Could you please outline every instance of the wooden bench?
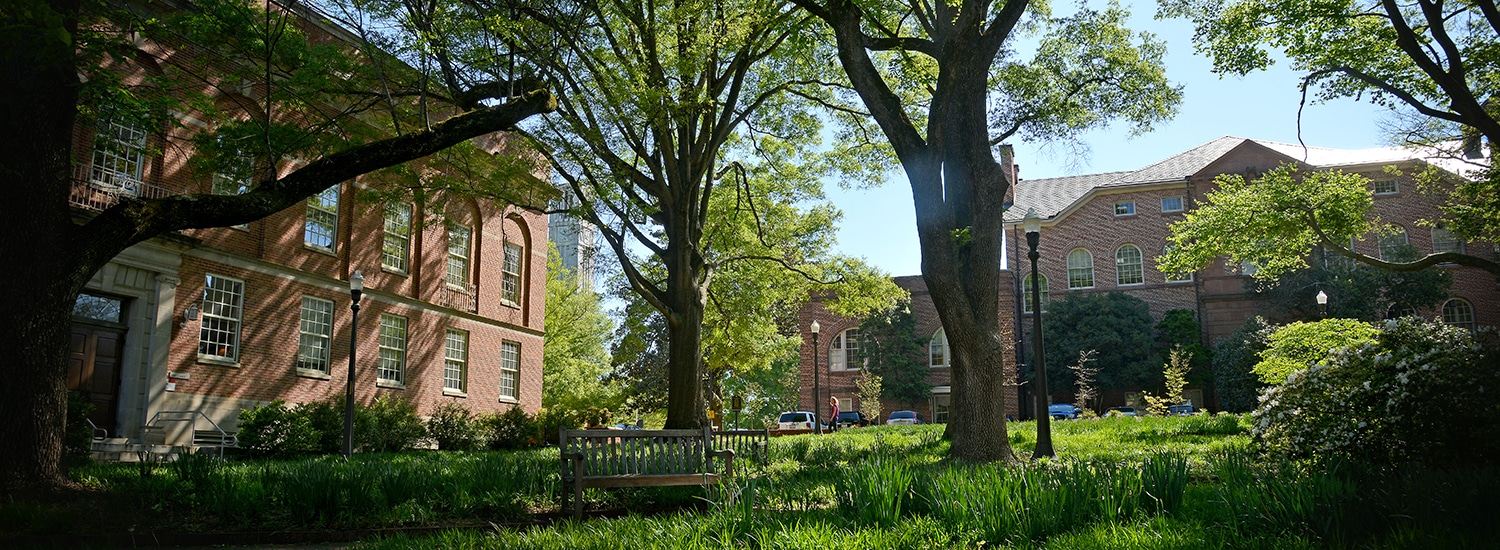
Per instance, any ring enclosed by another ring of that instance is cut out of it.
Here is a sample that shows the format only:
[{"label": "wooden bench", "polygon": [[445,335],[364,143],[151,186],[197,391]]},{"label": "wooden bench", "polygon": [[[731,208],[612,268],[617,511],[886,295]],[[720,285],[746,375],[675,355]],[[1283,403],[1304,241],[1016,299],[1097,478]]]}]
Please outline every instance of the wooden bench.
[{"label": "wooden bench", "polygon": [[767,465],[768,457],[768,444],[770,436],[770,429],[755,430],[743,429],[736,429],[732,430],[714,430],[714,447],[720,449],[729,449],[735,451],[736,458],[742,461],[748,459],[761,466]]},{"label": "wooden bench", "polygon": [[[712,450],[714,438],[710,427],[700,429],[668,430],[579,430],[561,429],[559,438],[563,485],[562,509],[568,509],[570,492],[573,498],[573,517],[581,517],[583,505],[583,489],[590,488],[701,485],[706,486],[718,483],[721,477],[732,474],[734,450]],[[716,457],[723,459],[723,473],[714,472],[712,461]]]}]

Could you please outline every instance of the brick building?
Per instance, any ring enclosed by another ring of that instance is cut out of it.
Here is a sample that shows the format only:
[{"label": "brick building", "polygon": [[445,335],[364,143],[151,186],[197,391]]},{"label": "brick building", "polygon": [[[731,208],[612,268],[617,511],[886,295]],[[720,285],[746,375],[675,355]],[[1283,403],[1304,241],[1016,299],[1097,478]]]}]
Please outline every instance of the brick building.
[{"label": "brick building", "polygon": [[[1257,174],[1286,163],[1296,163],[1303,171],[1336,169],[1365,175],[1374,182],[1374,214],[1406,231],[1396,239],[1416,247],[1419,252],[1454,251],[1500,256],[1495,243],[1459,243],[1446,230],[1419,225],[1416,220],[1436,219],[1442,198],[1420,193],[1410,176],[1429,163],[1454,173],[1463,173],[1461,163],[1449,159],[1425,158],[1409,150],[1394,148],[1339,150],[1225,136],[1138,170],[1018,181],[1006,216],[1007,234],[1003,267],[1010,278],[1004,289],[1015,297],[998,312],[1005,327],[1019,327],[1005,356],[1024,366],[1031,356],[1030,268],[1025,260],[1028,250],[1020,220],[1033,208],[1042,219],[1039,268],[1044,314],[1046,301],[1072,293],[1122,292],[1146,301],[1156,322],[1170,309],[1192,310],[1203,325],[1203,343],[1212,345],[1255,315],[1275,316],[1245,288],[1254,266],[1224,265],[1222,261],[1191,274],[1166,274],[1155,269],[1154,260],[1166,247],[1170,226],[1215,188],[1214,178],[1222,174]],[[848,355],[847,331],[859,323],[828,314],[815,297],[802,307],[801,406],[812,404],[812,355],[817,352],[824,377],[824,395],[852,396],[857,370],[838,370],[839,354]],[[1441,307],[1416,314],[1463,326],[1500,326],[1500,280],[1481,269],[1450,265],[1437,267],[1452,274],[1451,296]],[[921,277],[896,277],[897,284],[911,291],[919,334],[933,334],[934,350],[943,346],[939,324]],[[945,419],[947,370],[933,361],[934,399],[919,411],[936,422]],[[1379,256],[1382,247],[1374,236],[1352,243],[1358,252]],[[1188,394],[1199,406],[1215,406],[1211,390],[1189,387]],[[1105,393],[1105,407],[1127,404],[1127,391]],[[808,329],[814,318],[821,324],[820,349],[814,351]],[[1052,402],[1071,402],[1071,388],[1053,388]],[[1032,409],[1028,403],[1013,417],[1029,417]],[[1406,176],[1392,176],[1385,171],[1388,166],[1398,167]],[[1014,410],[1016,393],[1007,392],[1007,406]],[[1020,397],[1030,402],[1023,386]],[[1014,375],[1014,363],[1005,367]]]},{"label": "brick building", "polygon": [[[460,197],[416,203],[373,204],[359,200],[359,190],[380,184],[373,175],[338,184],[300,205],[243,226],[182,231],[130,247],[94,276],[75,307],[69,389],[84,392],[97,406],[90,420],[113,436],[134,438],[163,411],[194,411],[233,432],[239,411],[276,399],[297,403],[343,396],[348,372],[352,320],[349,278],[358,271],[365,279],[358,321],[355,397],[366,404],[383,395],[410,400],[426,415],[443,402],[458,402],[479,413],[519,407],[534,414],[540,406],[548,219],[540,211],[512,205],[501,207]],[[88,217],[125,197],[242,192],[248,183],[218,175],[206,176],[190,169],[190,134],[213,124],[192,113],[173,113],[183,125],[157,130],[111,119],[74,131],[76,173],[72,201],[76,216]],[[153,62],[189,54],[142,40],[137,65],[125,69],[127,84],[156,69]],[[307,11],[298,11],[300,26],[316,39],[354,41],[353,35]],[[556,194],[539,181],[517,181],[517,188],[546,200]],[[494,135],[474,141],[494,154],[505,152],[504,136]],[[165,425],[171,443],[187,438],[187,424]],[[240,94],[252,104],[260,90],[251,87],[213,93]]]},{"label": "brick building", "polygon": [[[1203,326],[1203,342],[1210,345],[1241,326],[1252,315],[1276,316],[1245,289],[1254,265],[1224,265],[1223,260],[1192,274],[1167,274],[1155,269],[1154,260],[1167,246],[1168,227],[1215,188],[1214,178],[1222,174],[1257,174],[1289,162],[1306,171],[1335,169],[1364,175],[1374,182],[1374,214],[1406,231],[1397,238],[1425,254],[1441,249],[1493,255],[1493,243],[1459,243],[1445,230],[1418,225],[1416,220],[1437,218],[1441,198],[1419,193],[1410,176],[1428,162],[1457,174],[1463,169],[1452,159],[1424,158],[1409,150],[1394,148],[1339,150],[1225,136],[1138,170],[1020,181],[1007,220],[1011,257],[1022,258],[1027,253],[1021,219],[1030,208],[1042,218],[1039,267],[1043,302],[1070,293],[1123,292],[1148,302],[1153,318],[1159,321],[1168,309],[1194,310]],[[1466,326],[1500,325],[1500,289],[1495,276],[1478,269],[1453,265],[1438,267],[1452,273],[1451,297],[1440,308],[1416,314]],[[1026,305],[1020,308],[1024,338],[1019,346],[1029,354],[1030,293],[1023,289]],[[1356,251],[1379,256],[1381,246],[1373,236],[1353,242]],[[1053,401],[1069,400],[1067,388],[1059,388]],[[1384,169],[1395,165],[1407,176],[1391,176]],[[1030,289],[1029,267],[1019,283]],[[1211,394],[1194,401],[1212,406]],[[1106,406],[1125,404],[1106,397]]]}]

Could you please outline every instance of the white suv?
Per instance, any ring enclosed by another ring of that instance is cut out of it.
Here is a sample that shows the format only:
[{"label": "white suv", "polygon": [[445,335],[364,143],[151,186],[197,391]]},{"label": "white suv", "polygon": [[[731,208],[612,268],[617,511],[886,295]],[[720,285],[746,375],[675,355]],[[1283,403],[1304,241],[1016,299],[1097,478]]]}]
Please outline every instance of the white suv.
[{"label": "white suv", "polygon": [[778,422],[778,430],[812,430],[814,426],[813,413],[805,411],[795,411],[793,412],[785,412],[780,415]]}]

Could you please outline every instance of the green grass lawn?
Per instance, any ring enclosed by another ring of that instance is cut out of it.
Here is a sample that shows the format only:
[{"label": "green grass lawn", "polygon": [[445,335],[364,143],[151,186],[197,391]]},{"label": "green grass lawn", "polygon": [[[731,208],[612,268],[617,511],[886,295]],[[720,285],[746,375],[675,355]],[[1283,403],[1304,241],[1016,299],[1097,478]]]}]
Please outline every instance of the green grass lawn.
[{"label": "green grass lawn", "polygon": [[[1058,459],[1013,467],[948,462],[941,426],[881,427],[773,439],[766,465],[737,459],[738,475],[719,487],[592,490],[585,493],[592,518],[581,522],[557,521],[558,463],[555,449],[502,452],[363,455],[348,463],[334,456],[291,461],[190,461],[148,468],[130,465],[95,465],[74,473],[98,498],[83,506],[0,503],[0,531],[14,533],[42,529],[203,531],[384,528],[410,526],[470,527],[419,538],[396,536],[362,544],[368,548],[1133,548],[1500,548],[1500,470],[1375,470],[1334,462],[1319,465],[1266,463],[1253,446],[1242,417],[1114,418],[1053,423]],[[1011,423],[1010,443],[1026,459],[1035,442],[1034,423]]]}]

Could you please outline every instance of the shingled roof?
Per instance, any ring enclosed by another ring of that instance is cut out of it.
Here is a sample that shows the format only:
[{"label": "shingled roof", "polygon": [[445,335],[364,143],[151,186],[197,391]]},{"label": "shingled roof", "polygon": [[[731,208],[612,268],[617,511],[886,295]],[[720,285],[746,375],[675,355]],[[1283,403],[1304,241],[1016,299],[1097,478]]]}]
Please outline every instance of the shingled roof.
[{"label": "shingled roof", "polygon": [[1391,147],[1351,150],[1314,147],[1230,136],[1224,136],[1138,170],[1019,181],[1016,190],[1016,200],[1004,216],[1007,223],[1019,222],[1028,209],[1034,208],[1043,219],[1054,217],[1084,197],[1092,190],[1180,181],[1195,175],[1236,148],[1246,143],[1253,143],[1279,153],[1293,160],[1318,168],[1364,165],[1383,162],[1399,162],[1420,159],[1455,173],[1467,171],[1463,161],[1423,154],[1411,149]]}]

